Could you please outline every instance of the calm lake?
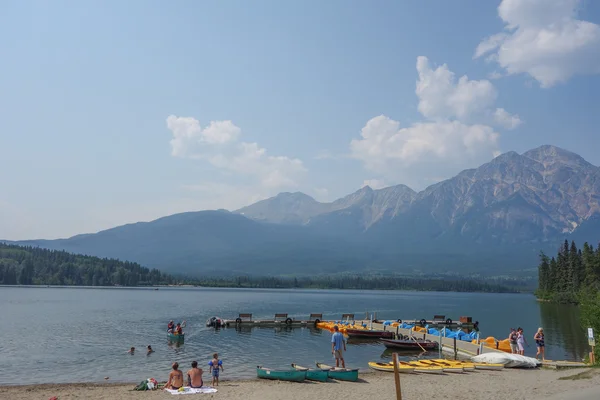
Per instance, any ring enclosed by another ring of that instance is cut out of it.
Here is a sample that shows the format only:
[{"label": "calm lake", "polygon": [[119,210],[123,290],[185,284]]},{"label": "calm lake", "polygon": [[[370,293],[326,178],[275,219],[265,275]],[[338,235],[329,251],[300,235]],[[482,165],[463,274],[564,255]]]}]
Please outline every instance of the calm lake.
[{"label": "calm lake", "polygon": [[[305,328],[286,329],[262,328],[243,330],[228,328],[216,331],[205,327],[205,321],[212,316],[235,318],[238,313],[252,313],[254,318],[272,318],[275,313],[285,313],[298,318],[307,318],[310,313],[323,313],[325,319],[340,319],[342,313],[355,313],[358,318],[368,312],[376,312],[379,319],[431,319],[434,314],[443,314],[455,320],[464,315],[479,321],[482,337],[507,338],[510,327],[523,327],[530,346],[525,355],[535,355],[535,346],[532,337],[538,326],[543,326],[546,334],[547,358],[579,360],[589,351],[585,334],[579,324],[577,308],[538,303],[532,295],[387,291],[287,290],[185,288],[136,289],[114,288],[44,288],[0,287],[0,318],[4,331],[0,338],[0,384],[91,382],[103,381],[108,376],[112,382],[137,382],[150,377],[166,381],[172,362],[178,361],[185,372],[193,359],[206,366],[213,352],[218,352],[224,364],[223,379],[255,377],[255,366],[286,368],[293,362],[312,367],[315,361],[332,362],[329,332]],[[345,357],[348,366],[367,368],[367,362],[391,358],[380,343],[356,344],[349,343]],[[187,320],[185,344],[177,347],[166,342],[166,325],[169,320]],[[144,349],[150,343],[156,352],[147,356]],[[133,345],[138,350],[133,356],[125,352]]]}]

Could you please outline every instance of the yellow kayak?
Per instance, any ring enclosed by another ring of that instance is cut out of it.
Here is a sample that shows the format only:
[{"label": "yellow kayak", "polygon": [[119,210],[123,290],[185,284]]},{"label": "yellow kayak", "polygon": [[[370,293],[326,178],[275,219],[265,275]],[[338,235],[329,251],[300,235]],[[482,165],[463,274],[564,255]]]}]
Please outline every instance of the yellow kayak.
[{"label": "yellow kayak", "polygon": [[[420,364],[417,362],[409,362],[399,361],[399,364],[415,368],[414,369],[414,372],[422,373],[437,374],[443,374],[444,372],[443,368],[439,366],[435,366]],[[389,362],[388,364],[393,367],[393,362]]]},{"label": "yellow kayak", "polygon": [[[378,371],[393,372],[394,372],[394,368],[393,364],[377,362],[369,362],[368,364],[370,368],[371,368]],[[404,365],[398,365],[398,369],[400,373],[411,373],[415,371],[415,367]]]},{"label": "yellow kayak", "polygon": [[446,364],[437,363],[433,361],[429,360],[420,360],[418,362],[424,365],[433,366],[438,366],[442,367],[444,372],[453,373],[463,373],[464,371],[463,367],[462,366],[458,366]]},{"label": "yellow kayak", "polygon": [[472,372],[476,370],[474,363],[470,362],[466,362],[454,360],[434,359],[430,360],[440,365],[445,366],[451,366],[462,367],[464,371],[468,372]]}]

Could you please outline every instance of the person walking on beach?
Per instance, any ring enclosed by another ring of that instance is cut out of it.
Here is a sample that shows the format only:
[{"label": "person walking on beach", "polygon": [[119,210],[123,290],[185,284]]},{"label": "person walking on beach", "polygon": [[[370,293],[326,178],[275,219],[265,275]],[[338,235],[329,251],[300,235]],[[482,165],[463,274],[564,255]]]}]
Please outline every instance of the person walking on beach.
[{"label": "person walking on beach", "polygon": [[536,359],[538,359],[540,353],[542,357],[542,361],[545,361],[545,344],[543,328],[539,327],[535,335],[534,334],[534,338],[537,348]]},{"label": "person walking on beach", "polygon": [[513,354],[518,354],[519,352],[518,345],[517,341],[518,337],[517,331],[513,328],[510,328],[510,333],[508,338],[510,345],[512,355]]},{"label": "person walking on beach", "polygon": [[346,351],[346,344],[343,335],[339,330],[337,324],[334,328],[334,332],[331,339],[332,347],[332,354],[334,354],[336,361],[336,367],[340,367],[339,366],[341,360],[342,368],[345,368],[345,361],[342,353]]},{"label": "person walking on beach", "polygon": [[179,366],[177,362],[176,362],[172,364],[172,369],[174,369],[170,372],[168,381],[166,385],[165,384],[165,389],[170,389],[177,390],[183,386],[183,375],[182,371],[178,369]]},{"label": "person walking on beach", "polygon": [[529,346],[525,338],[523,330],[520,326],[517,330],[517,342],[519,353],[517,354],[524,355],[524,349],[525,345]]},{"label": "person walking on beach", "polygon": [[192,387],[193,388],[199,388],[203,386],[203,378],[202,380],[203,370],[199,368],[198,369],[198,365],[197,361],[193,361],[191,364],[191,369],[187,372],[188,386]]},{"label": "person walking on beach", "polygon": [[209,368],[210,366],[209,372],[211,373],[212,377],[212,386],[218,386],[219,376],[219,367],[222,372],[223,370],[222,361],[218,359],[218,355],[219,354],[215,353],[213,354],[213,358],[209,363]]}]

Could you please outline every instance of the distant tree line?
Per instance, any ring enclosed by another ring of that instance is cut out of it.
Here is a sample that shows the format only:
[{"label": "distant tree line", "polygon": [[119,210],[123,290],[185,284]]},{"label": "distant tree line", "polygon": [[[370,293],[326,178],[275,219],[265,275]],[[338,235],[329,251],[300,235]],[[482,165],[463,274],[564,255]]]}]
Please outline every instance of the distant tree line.
[{"label": "distant tree line", "polygon": [[147,286],[171,284],[176,281],[173,277],[158,270],[145,268],[136,263],[119,261],[119,260],[72,254],[64,251],[49,250],[36,247],[24,247],[0,243],[0,284],[9,285],[67,285],[90,286]]},{"label": "distant tree line", "polygon": [[374,290],[408,290],[431,291],[476,292],[514,293],[519,291],[514,288],[502,285],[469,279],[441,279],[383,276],[360,276],[350,275],[338,277],[327,276],[310,278],[306,277],[299,278],[261,277],[240,276],[235,278],[224,278],[202,279],[196,284],[203,286],[217,287],[262,288],[295,288],[318,289],[351,289]]},{"label": "distant tree line", "polygon": [[[596,250],[586,242],[583,246],[583,250],[577,248],[576,243],[565,241],[555,257],[550,258],[544,254],[540,253],[540,263],[538,268],[539,278],[538,289],[535,293],[539,299],[552,302],[577,304],[579,306],[583,328],[590,327],[594,329],[596,335],[600,334],[600,244]],[[600,347],[596,347],[595,359],[600,363]],[[581,335],[585,334],[582,329]]]}]

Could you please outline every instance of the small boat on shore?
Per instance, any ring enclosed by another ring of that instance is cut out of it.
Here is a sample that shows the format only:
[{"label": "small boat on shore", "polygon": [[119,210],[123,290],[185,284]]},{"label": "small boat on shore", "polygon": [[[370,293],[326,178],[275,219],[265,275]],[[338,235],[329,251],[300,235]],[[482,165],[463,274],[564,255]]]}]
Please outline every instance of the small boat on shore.
[{"label": "small boat on shore", "polygon": [[306,379],[314,381],[325,382],[328,380],[328,373],[326,370],[318,369],[311,369],[299,365],[294,363],[290,364],[295,370],[302,371],[306,371]]},{"label": "small boat on shore", "polygon": [[[399,365],[409,366],[414,368],[414,372],[420,373],[435,374],[444,374],[444,369],[440,366],[434,366],[423,364],[416,362],[410,362],[398,361]],[[393,362],[388,363],[393,369]]]},{"label": "small boat on shore", "polygon": [[476,368],[474,363],[470,362],[466,362],[455,360],[435,359],[431,359],[433,360],[429,360],[441,366],[453,366],[462,367],[464,371],[469,372],[473,372]]},{"label": "small boat on shore", "polygon": [[390,331],[375,330],[361,329],[346,329],[346,334],[351,338],[373,338],[377,339],[382,338],[390,338],[390,339],[394,337],[394,332]]},{"label": "small boat on shore", "polygon": [[278,380],[296,382],[303,382],[306,378],[306,371],[293,369],[289,370],[274,370],[257,366],[257,377],[263,379]]},{"label": "small boat on shore", "polygon": [[443,372],[450,373],[463,373],[465,372],[462,366],[455,365],[451,365],[446,363],[437,363],[431,360],[422,360],[415,362],[421,365],[436,367],[441,367],[443,370]]},{"label": "small boat on shore", "polygon": [[[371,368],[378,371],[390,372],[394,372],[394,365],[389,363],[375,362],[369,362],[368,364],[370,368]],[[399,364],[398,367],[398,371],[401,373],[411,373],[415,371],[415,367],[404,365]]]},{"label": "small boat on shore", "polygon": [[316,364],[317,368],[327,372],[329,378],[337,380],[354,382],[358,380],[358,369],[340,368],[317,362]]},{"label": "small boat on shore", "polygon": [[183,343],[185,339],[185,334],[177,335],[170,332],[168,332],[167,335],[168,340],[171,342]]},{"label": "small boat on shore", "polygon": [[420,339],[399,340],[381,339],[386,348],[394,349],[409,350],[423,350],[421,349],[430,350],[434,350],[438,348],[438,342]]}]

